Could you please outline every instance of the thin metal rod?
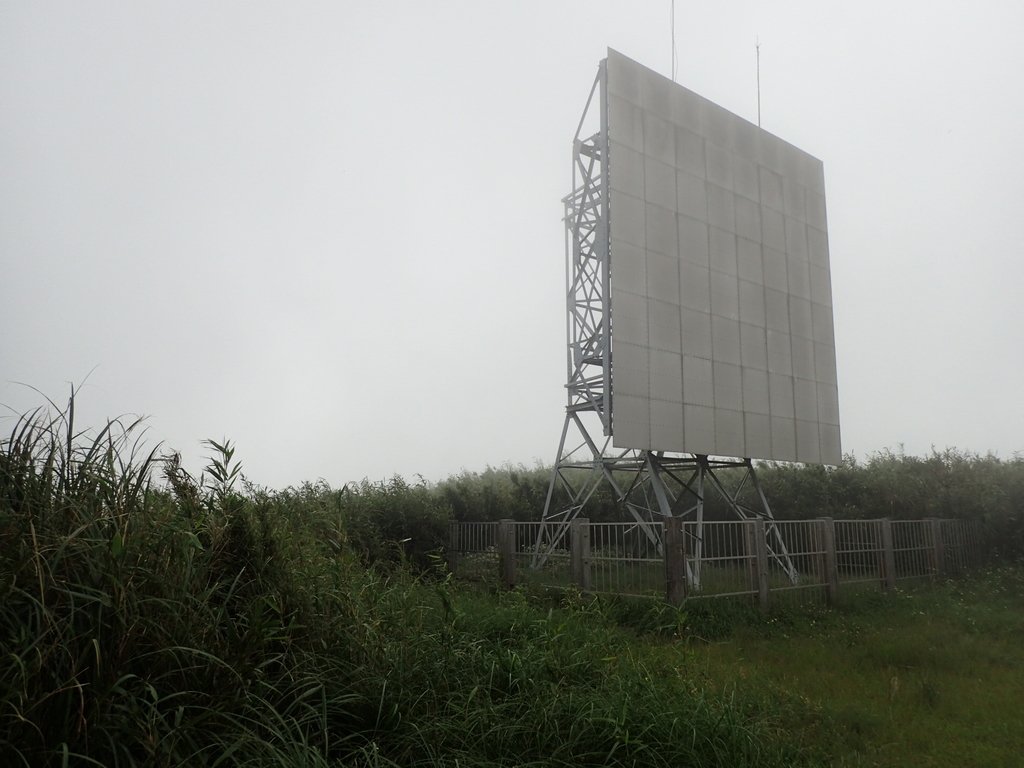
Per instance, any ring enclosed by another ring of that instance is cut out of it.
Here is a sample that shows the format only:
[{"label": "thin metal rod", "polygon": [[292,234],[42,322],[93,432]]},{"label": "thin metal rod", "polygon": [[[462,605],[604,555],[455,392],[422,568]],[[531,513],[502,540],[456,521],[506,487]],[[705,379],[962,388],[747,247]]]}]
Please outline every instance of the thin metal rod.
[{"label": "thin metal rod", "polygon": [[585,121],[591,102],[600,82],[602,78],[602,68],[599,68],[598,76],[596,76],[587,100],[579,123],[574,138],[575,140],[579,140],[583,125]]},{"label": "thin metal rod", "polygon": [[677,53],[675,35],[676,24],[675,23],[675,0],[671,0],[670,27],[671,25],[671,77],[673,82],[676,82],[677,66]]},{"label": "thin metal rod", "polygon": [[607,68],[607,60],[603,60],[599,66],[600,96],[600,135],[598,142],[601,160],[601,196],[602,203],[598,221],[595,248],[597,258],[602,268],[602,331],[604,336],[602,370],[603,397],[600,410],[604,434],[609,437],[612,435],[612,355],[611,340],[612,336],[610,238],[610,196],[608,192],[609,166]]},{"label": "thin metal rod", "polygon": [[548,516],[557,480],[560,474],[559,470],[563,455],[563,451],[568,430],[570,417],[567,413],[563,426],[556,456],[555,463],[552,469],[552,475],[546,497],[541,524],[540,530],[534,551],[534,562],[538,557],[542,539]]},{"label": "thin metal rod", "polygon": [[759,36],[756,40],[756,69],[757,91],[757,115],[758,127],[761,127],[761,105],[760,82],[760,49]]},{"label": "thin metal rod", "polygon": [[707,468],[707,456],[698,456],[697,485],[696,530],[696,539],[695,554],[692,572],[692,584],[695,590],[700,590],[701,584],[701,563],[703,556],[704,532],[704,510],[705,488],[704,481]]}]

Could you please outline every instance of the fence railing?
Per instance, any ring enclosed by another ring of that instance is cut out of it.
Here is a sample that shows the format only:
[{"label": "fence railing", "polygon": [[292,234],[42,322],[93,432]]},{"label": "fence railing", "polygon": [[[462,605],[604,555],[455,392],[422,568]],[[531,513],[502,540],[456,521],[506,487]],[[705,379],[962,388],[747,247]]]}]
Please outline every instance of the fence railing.
[{"label": "fence railing", "polygon": [[687,599],[744,595],[755,598],[764,611],[772,601],[787,598],[837,600],[841,592],[862,584],[892,590],[898,580],[929,579],[962,573],[980,559],[976,521],[944,519],[910,520],[751,520],[691,522],[674,519],[643,524],[632,522],[594,522],[578,517],[568,526],[506,520],[495,522],[452,522],[447,555],[450,570],[461,579],[495,578],[508,588],[524,582],[555,587],[575,587],[586,592],[666,598],[677,605]]}]

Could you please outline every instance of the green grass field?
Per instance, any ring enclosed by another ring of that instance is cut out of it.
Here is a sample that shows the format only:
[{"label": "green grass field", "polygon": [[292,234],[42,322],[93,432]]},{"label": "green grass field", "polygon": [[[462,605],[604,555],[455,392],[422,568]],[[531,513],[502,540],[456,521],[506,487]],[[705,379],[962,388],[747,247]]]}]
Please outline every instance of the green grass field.
[{"label": "green grass field", "polygon": [[[1024,566],[1005,566],[981,570],[970,577],[933,584],[925,580],[906,582],[889,595],[870,585],[847,585],[840,605],[833,609],[776,595],[772,614],[761,617],[745,597],[692,601],[679,610],[654,601],[604,597],[586,598],[571,591],[545,594],[529,582],[513,594],[464,596],[480,618],[515,603],[526,613],[556,599],[567,622],[581,617],[592,629],[616,627],[630,635],[628,656],[667,686],[676,685],[709,701],[729,701],[787,753],[793,764],[849,766],[1019,766],[1024,752],[1024,728],[1019,728],[1018,709],[1024,698]],[[600,654],[597,636],[579,638],[579,655]],[[621,647],[608,649],[608,657],[618,659]]]},{"label": "green grass field", "polygon": [[[848,766],[1019,766],[1024,758],[1024,728],[1020,727],[1019,708],[1024,699],[1024,572],[1019,567],[996,570],[933,588],[923,587],[889,596],[863,595],[847,607],[815,614],[782,616],[761,625],[747,626],[716,642],[687,644],[699,659],[705,684],[713,691],[743,690],[758,696],[768,710],[776,709],[787,732],[819,753],[824,764]],[[796,699],[802,704],[791,711],[784,703]]]}]

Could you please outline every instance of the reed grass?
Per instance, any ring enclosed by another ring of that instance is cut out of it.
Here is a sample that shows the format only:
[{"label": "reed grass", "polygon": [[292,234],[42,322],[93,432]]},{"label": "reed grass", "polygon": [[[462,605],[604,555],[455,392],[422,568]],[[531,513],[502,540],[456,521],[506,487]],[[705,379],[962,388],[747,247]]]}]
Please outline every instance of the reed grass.
[{"label": "reed grass", "polygon": [[401,534],[406,523],[443,534],[448,516],[433,494],[398,481],[341,492],[313,484],[278,492],[256,487],[244,479],[230,441],[209,441],[210,464],[195,478],[175,456],[143,448],[140,422],[115,420],[94,432],[76,427],[73,395],[66,407],[39,410],[18,419],[0,450],[0,765],[225,766],[797,765],[810,759],[764,711],[737,694],[708,695],[688,673],[684,658],[645,654],[634,633],[596,603],[568,598],[553,606],[518,592],[500,596],[455,585],[444,572],[429,535],[413,543]]}]

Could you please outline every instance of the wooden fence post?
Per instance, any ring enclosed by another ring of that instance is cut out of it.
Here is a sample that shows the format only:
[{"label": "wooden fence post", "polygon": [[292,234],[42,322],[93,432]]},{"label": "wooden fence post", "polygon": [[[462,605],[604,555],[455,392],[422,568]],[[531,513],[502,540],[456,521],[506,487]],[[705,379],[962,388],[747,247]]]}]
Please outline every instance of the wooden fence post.
[{"label": "wooden fence post", "polygon": [[669,603],[678,606],[684,602],[687,588],[685,542],[683,528],[683,522],[680,518],[670,517],[664,520],[664,535],[663,540],[666,575],[666,598]]},{"label": "wooden fence post", "polygon": [[978,520],[967,521],[967,532],[969,544],[969,566],[976,567],[983,562],[983,556],[981,534],[981,527]]},{"label": "wooden fence post", "polygon": [[572,581],[578,586],[581,591],[586,592],[591,589],[590,540],[589,520],[585,518],[574,518],[570,524],[571,572]]},{"label": "wooden fence post", "polygon": [[826,600],[829,605],[834,605],[838,599],[839,582],[836,553],[834,520],[830,518],[822,518],[818,520],[821,540],[824,552],[824,578],[826,589]]},{"label": "wooden fence post", "polygon": [[459,534],[459,524],[456,520],[449,523],[448,540],[446,554],[447,566],[450,573],[455,574],[458,562]]},{"label": "wooden fence post", "polygon": [[[962,520],[950,520],[942,522],[948,534],[943,547],[943,559],[946,573],[956,576],[962,574],[965,566],[964,556],[965,550],[965,539],[963,535],[964,525]],[[948,542],[949,548],[945,547]]]},{"label": "wooden fence post", "polygon": [[879,521],[880,525],[882,552],[882,584],[885,589],[890,590],[894,589],[896,585],[896,571],[892,525],[891,519],[885,518]]},{"label": "wooden fence post", "polygon": [[759,608],[763,613],[767,613],[769,609],[769,579],[768,560],[765,521],[761,518],[756,518],[748,521],[748,545],[753,544],[755,585],[757,591]]},{"label": "wooden fence post", "polygon": [[498,534],[499,566],[500,581],[506,588],[510,589],[514,587],[516,582],[516,538],[515,521],[510,519],[503,519],[499,521]]},{"label": "wooden fence post", "polygon": [[945,571],[945,563],[942,525],[943,520],[934,518],[926,521],[931,539],[931,553],[933,577],[937,577],[943,575]]}]

